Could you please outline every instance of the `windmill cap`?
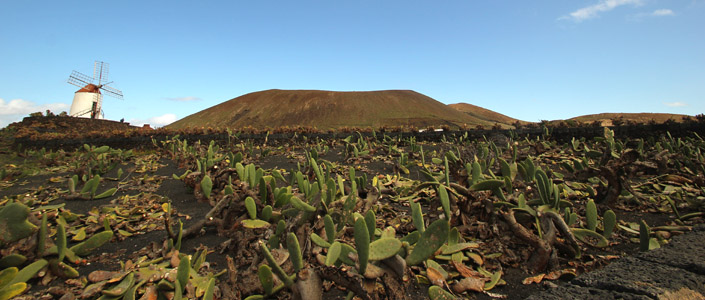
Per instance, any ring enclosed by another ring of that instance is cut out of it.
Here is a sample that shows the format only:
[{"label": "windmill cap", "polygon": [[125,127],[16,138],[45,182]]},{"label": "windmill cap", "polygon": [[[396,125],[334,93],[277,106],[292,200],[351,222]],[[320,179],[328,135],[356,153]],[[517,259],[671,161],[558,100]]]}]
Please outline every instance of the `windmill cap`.
[{"label": "windmill cap", "polygon": [[96,93],[101,94],[100,90],[98,86],[94,84],[89,84],[87,85],[76,92],[77,93],[85,92],[90,93]]}]

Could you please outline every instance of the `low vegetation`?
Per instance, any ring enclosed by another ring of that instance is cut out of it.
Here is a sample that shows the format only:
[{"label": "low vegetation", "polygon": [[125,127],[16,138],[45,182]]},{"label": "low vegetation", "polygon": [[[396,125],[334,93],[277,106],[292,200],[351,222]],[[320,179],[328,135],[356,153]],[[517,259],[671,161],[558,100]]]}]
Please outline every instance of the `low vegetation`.
[{"label": "low vegetation", "polygon": [[[454,297],[513,298],[541,289],[541,282],[565,280],[601,266],[618,257],[657,248],[705,220],[705,140],[695,132],[676,137],[669,134],[643,139],[616,136],[606,127],[601,136],[589,139],[577,137],[566,143],[554,140],[548,127],[541,136],[496,135],[481,139],[469,139],[467,134],[448,132],[438,141],[420,141],[414,136],[391,136],[376,130],[367,135],[352,131],[341,138],[322,140],[313,135],[290,141],[253,141],[227,130],[228,142],[203,141],[191,142],[179,133],[162,140],[152,139],[143,148],[123,149],[88,144],[73,150],[21,149],[3,147],[0,181],[0,298],[74,295],[86,299],[196,299],[330,298],[449,299]],[[196,214],[198,205],[208,208]]]}]

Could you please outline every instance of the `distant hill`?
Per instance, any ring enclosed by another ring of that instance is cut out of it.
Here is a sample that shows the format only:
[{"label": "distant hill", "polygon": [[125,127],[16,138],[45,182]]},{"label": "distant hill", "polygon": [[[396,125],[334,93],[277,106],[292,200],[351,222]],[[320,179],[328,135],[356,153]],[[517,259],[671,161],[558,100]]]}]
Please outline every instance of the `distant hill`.
[{"label": "distant hill", "polygon": [[314,126],[320,129],[347,127],[414,126],[418,128],[447,125],[453,127],[467,126],[472,127],[479,125],[491,126],[496,122],[463,113],[427,96],[411,90],[398,90],[347,92],[312,90],[265,90],[244,95],[224,102],[188,116],[167,126],[167,128],[177,129],[188,127],[220,127],[239,128],[249,126],[256,128],[273,128],[285,126]]},{"label": "distant hill", "polygon": [[522,124],[529,123],[527,122],[512,118],[494,111],[490,110],[474,105],[466,103],[458,103],[447,105],[457,110],[479,119],[494,123],[506,124],[510,125],[518,121]]},{"label": "distant hill", "polygon": [[632,121],[638,123],[648,123],[652,120],[658,123],[662,123],[670,119],[681,123],[684,117],[691,117],[687,115],[662,113],[601,113],[599,114],[594,114],[575,117],[570,119],[571,120],[587,123],[591,123],[595,121],[600,121],[605,126],[611,126],[613,120],[621,118],[623,122]]}]

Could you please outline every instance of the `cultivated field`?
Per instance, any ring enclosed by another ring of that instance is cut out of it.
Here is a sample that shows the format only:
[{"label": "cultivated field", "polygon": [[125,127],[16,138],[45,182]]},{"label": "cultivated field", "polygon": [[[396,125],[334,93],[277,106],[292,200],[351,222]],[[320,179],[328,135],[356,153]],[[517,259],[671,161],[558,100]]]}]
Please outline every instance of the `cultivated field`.
[{"label": "cultivated field", "polygon": [[336,138],[322,139],[315,135],[298,134],[294,139],[250,139],[229,131],[225,139],[190,142],[183,135],[153,140],[132,149],[88,144],[67,150],[17,149],[4,130],[0,174],[0,298],[33,299],[230,299],[293,298],[312,299],[356,297],[360,299],[450,299],[457,296],[474,299],[504,298],[517,300],[601,267],[615,259],[659,247],[705,220],[705,141],[694,131],[641,138],[617,136],[607,127],[597,137],[556,138],[550,129],[539,135],[521,136],[508,132],[475,138],[461,132],[437,133],[435,140],[379,132],[338,134]]}]

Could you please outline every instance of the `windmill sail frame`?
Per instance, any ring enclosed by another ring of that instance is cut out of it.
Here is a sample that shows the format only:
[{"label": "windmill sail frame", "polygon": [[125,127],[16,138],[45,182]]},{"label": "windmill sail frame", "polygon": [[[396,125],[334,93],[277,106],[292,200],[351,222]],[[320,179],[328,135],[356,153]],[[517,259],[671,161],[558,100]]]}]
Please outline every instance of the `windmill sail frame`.
[{"label": "windmill sail frame", "polygon": [[72,103],[70,115],[77,117],[102,118],[103,114],[102,108],[102,99],[103,93],[114,98],[122,100],[123,96],[122,91],[107,85],[113,82],[108,82],[109,64],[101,61],[95,61],[94,66],[93,78],[75,70],[71,74],[67,82],[81,88],[76,94]]}]

